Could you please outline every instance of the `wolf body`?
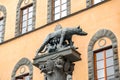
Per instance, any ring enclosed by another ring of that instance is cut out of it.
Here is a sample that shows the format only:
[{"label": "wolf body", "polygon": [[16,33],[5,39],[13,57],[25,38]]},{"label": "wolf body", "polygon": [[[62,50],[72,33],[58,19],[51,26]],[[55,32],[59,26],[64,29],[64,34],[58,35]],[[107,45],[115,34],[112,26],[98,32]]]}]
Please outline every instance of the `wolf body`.
[{"label": "wolf body", "polygon": [[60,29],[54,32],[49,34],[46,38],[43,43],[39,49],[37,53],[41,53],[46,46],[47,48],[48,43],[49,44],[53,47],[53,45],[54,45],[58,46],[55,48],[61,48],[65,45],[73,46],[72,37],[74,35],[81,35],[82,36],[87,35],[87,33],[83,31],[80,27],[79,25],[78,27],[72,28],[66,28]]}]

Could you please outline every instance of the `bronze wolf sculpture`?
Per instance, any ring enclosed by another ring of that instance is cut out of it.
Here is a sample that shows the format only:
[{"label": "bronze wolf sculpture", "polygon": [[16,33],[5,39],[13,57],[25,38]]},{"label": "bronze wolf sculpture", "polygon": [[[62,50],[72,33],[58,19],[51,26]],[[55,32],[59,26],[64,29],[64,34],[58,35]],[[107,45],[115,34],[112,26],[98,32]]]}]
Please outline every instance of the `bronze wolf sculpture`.
[{"label": "bronze wolf sculpture", "polygon": [[49,52],[52,52],[58,49],[58,48],[62,48],[66,46],[73,46],[72,37],[74,35],[81,35],[82,36],[87,35],[87,33],[83,31],[80,27],[79,25],[78,27],[72,28],[65,28],[57,30],[54,32],[49,34],[46,38],[41,46],[38,50],[37,55],[38,53],[42,53],[42,52],[45,48],[46,46],[47,48],[48,50],[49,48]]}]

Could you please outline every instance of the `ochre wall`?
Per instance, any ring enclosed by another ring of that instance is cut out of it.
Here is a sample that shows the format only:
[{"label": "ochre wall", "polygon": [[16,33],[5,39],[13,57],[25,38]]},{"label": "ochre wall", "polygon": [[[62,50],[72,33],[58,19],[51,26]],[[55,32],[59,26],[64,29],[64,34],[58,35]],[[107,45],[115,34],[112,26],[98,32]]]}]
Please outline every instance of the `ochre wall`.
[{"label": "ochre wall", "polygon": [[[109,1],[104,3],[77,14],[61,20],[51,24],[43,28],[30,33],[17,38],[5,43],[0,45],[0,79],[3,80],[10,80],[12,71],[15,65],[21,58],[25,57],[31,60],[33,59],[37,50],[38,49],[45,38],[49,33],[54,31],[55,26],[59,23],[60,24],[64,27],[75,27],[79,25],[83,28],[84,31],[88,32],[88,35],[86,36],[73,36],[73,39],[75,46],[79,47],[78,51],[82,54],[81,56],[82,60],[78,62],[76,62],[75,67],[75,69],[73,73],[73,80],[88,80],[88,60],[87,50],[89,42],[92,37],[95,33],[101,29],[106,29],[110,30],[116,35],[118,42],[118,50],[120,50],[120,31],[119,33],[120,25],[120,8],[119,6],[120,0],[111,0]],[[12,7],[14,6],[12,5],[17,6],[18,1],[17,0],[13,2],[8,1],[6,0],[7,1],[2,1],[0,2],[5,4],[7,9],[7,14],[6,28],[5,32],[6,30],[5,38],[6,40],[11,38],[14,37],[15,27],[15,20],[16,16],[15,11],[16,13],[16,7]],[[38,7],[42,6],[42,4],[48,2],[45,0],[40,0],[38,1],[37,1],[36,28],[41,26],[42,25],[46,24],[46,19],[48,19],[42,16],[47,15],[47,14],[43,12],[41,13],[42,10],[40,9],[46,9],[44,8],[39,9]],[[40,70],[35,67],[34,66],[33,80],[43,80],[43,74],[40,74]],[[74,6],[75,9],[75,6],[75,5],[71,5]],[[77,11],[78,10],[76,7],[76,10]],[[9,2],[9,5],[7,5],[8,3]],[[40,3],[41,5],[37,4]],[[71,11],[75,12],[74,10]],[[74,0],[72,0],[73,3]],[[81,5],[76,6],[77,7]],[[9,10],[10,13],[8,13]],[[77,1],[79,0],[75,0]]]},{"label": "ochre wall", "polygon": [[[3,1],[5,0],[0,0],[1,4],[2,5],[6,7],[7,11],[7,15],[6,24],[5,29],[6,27],[5,32],[5,40],[11,39],[11,38],[15,37],[15,32],[16,18],[16,13],[17,5],[19,1],[20,0],[16,0],[12,1],[7,0]],[[47,24],[47,9],[48,5],[47,7],[48,0],[36,0],[36,23],[35,28],[37,28],[46,24]],[[84,0],[78,1],[80,0],[71,0],[71,13],[73,13],[86,7],[86,1]],[[23,4],[21,5],[24,5],[24,0],[23,0]],[[33,0],[30,0],[30,4],[32,1]]]},{"label": "ochre wall", "polygon": [[71,0],[71,13],[73,13],[82,9],[86,8],[86,0]]}]

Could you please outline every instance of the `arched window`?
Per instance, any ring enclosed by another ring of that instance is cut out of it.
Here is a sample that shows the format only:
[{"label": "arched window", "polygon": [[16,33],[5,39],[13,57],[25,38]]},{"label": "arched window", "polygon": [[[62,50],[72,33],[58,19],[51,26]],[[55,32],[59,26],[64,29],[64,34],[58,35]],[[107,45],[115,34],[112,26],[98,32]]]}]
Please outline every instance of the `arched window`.
[{"label": "arched window", "polygon": [[18,62],[15,66],[12,72],[11,80],[32,80],[33,76],[33,68],[32,64],[30,60],[26,58],[22,58],[22,59],[18,61]]},{"label": "arched window", "polygon": [[18,35],[26,33],[34,29],[35,25],[35,21],[36,7],[36,0],[19,0],[17,8],[16,19],[16,25],[15,36],[19,36]]},{"label": "arched window", "polygon": [[89,43],[88,48],[88,66],[89,80],[115,80],[120,79],[119,76],[119,69],[118,54],[117,40],[116,37],[113,32],[109,31],[111,30],[101,29],[103,30],[98,31],[92,38]]},{"label": "arched window", "polygon": [[6,19],[6,8],[4,6],[0,5],[0,42],[1,44],[4,40],[5,27]]}]

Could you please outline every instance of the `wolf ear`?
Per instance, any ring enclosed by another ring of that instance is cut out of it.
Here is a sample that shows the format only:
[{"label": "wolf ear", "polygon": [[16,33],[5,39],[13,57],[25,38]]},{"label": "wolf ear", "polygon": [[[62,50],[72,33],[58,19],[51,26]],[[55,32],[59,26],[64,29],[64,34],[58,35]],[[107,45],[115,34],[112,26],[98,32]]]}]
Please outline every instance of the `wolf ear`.
[{"label": "wolf ear", "polygon": [[77,29],[80,29],[80,26],[78,26]]}]

